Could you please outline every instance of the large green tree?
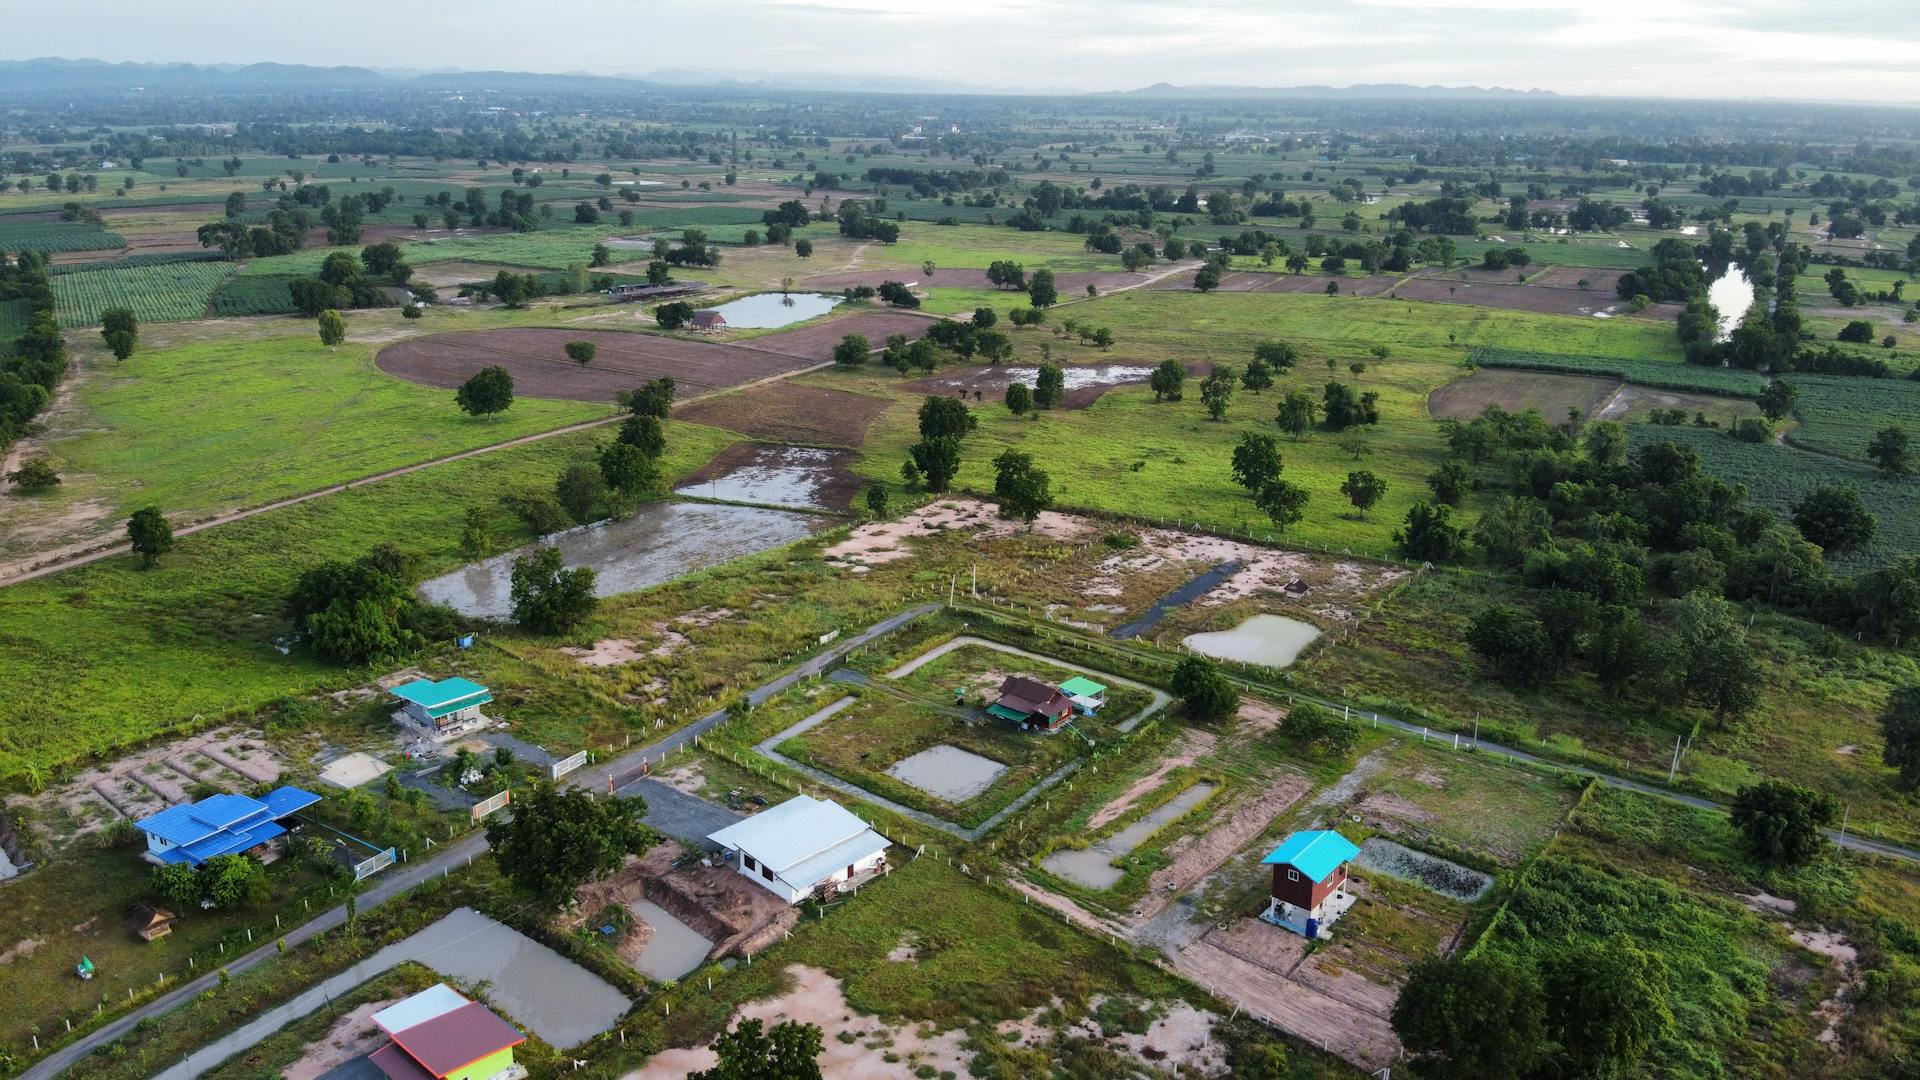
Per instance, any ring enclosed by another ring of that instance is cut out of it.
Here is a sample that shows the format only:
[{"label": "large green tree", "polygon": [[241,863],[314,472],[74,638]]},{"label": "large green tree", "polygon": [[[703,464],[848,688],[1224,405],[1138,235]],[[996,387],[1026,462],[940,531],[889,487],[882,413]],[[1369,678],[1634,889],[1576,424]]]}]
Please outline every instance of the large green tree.
[{"label": "large green tree", "polygon": [[1804,497],[1793,509],[1793,521],[1807,539],[1828,552],[1838,553],[1856,550],[1870,543],[1877,530],[1877,519],[1851,487],[1836,485],[1823,485]]},{"label": "large green tree", "polygon": [[1249,432],[1243,434],[1232,455],[1231,470],[1234,481],[1251,492],[1256,492],[1279,478],[1284,466],[1282,456],[1274,439],[1270,436]]},{"label": "large green tree", "polygon": [[1239,705],[1239,692],[1212,661],[1202,656],[1189,654],[1180,660],[1172,676],[1171,688],[1187,714],[1200,720],[1221,720],[1233,714]]},{"label": "large green tree", "polygon": [[1423,1080],[1513,1080],[1526,1076],[1539,1058],[1545,1029],[1543,1001],[1534,971],[1496,953],[1482,952],[1445,958],[1429,958],[1416,963],[1392,1010],[1391,1023]]},{"label": "large green tree", "polygon": [[1222,420],[1229,406],[1238,383],[1238,374],[1231,366],[1217,364],[1201,384],[1201,398],[1210,418],[1216,421]]},{"label": "large green tree", "polygon": [[1548,1038],[1557,1046],[1553,1062],[1557,1075],[1582,1080],[1600,1080],[1639,1075],[1637,1067],[1653,1044],[1673,1032],[1675,1021],[1668,1003],[1670,988],[1667,965],[1658,953],[1639,947],[1630,937],[1619,935],[1609,939],[1565,946],[1548,954],[1541,971]]},{"label": "large green tree", "polygon": [[136,511],[128,521],[127,528],[131,549],[141,557],[141,565],[143,569],[154,567],[162,556],[173,549],[174,539],[170,524],[157,507],[147,507]]},{"label": "large green tree", "polygon": [[1049,474],[1035,467],[1031,454],[1009,448],[995,458],[993,463],[996,471],[995,495],[999,502],[999,513],[1002,517],[1019,519],[1030,526],[1040,513],[1053,505]]},{"label": "large green tree", "polygon": [[463,411],[474,416],[489,416],[506,410],[513,403],[514,385],[512,377],[502,366],[490,365],[475,373],[456,392],[456,402]]},{"label": "large green tree", "polygon": [[511,595],[514,621],[537,633],[554,634],[566,632],[590,614],[598,602],[594,592],[594,572],[590,567],[566,568],[559,549],[543,544],[531,554],[514,559],[511,573]]},{"label": "large green tree", "polygon": [[713,1045],[718,1061],[711,1069],[691,1074],[689,1080],[821,1080],[822,1073],[817,1060],[823,1046],[822,1030],[813,1025],[787,1019],[767,1030],[759,1019],[744,1019],[732,1030],[722,1034]]},{"label": "large green tree", "polygon": [[489,817],[486,836],[499,869],[515,890],[550,911],[568,904],[581,884],[620,868],[627,855],[644,852],[659,839],[642,821],[647,809],[643,798],[598,797],[580,788],[561,789],[543,780],[514,793],[510,812]]},{"label": "large green tree", "polygon": [[1920,790],[1920,684],[1894,688],[1879,718],[1884,741],[1882,756],[1884,765],[1898,770],[1901,785],[1909,790]]},{"label": "large green tree", "polygon": [[1732,805],[1732,818],[1757,858],[1770,865],[1795,866],[1804,864],[1825,848],[1827,842],[1821,830],[1838,816],[1839,807],[1830,795],[1784,781],[1766,780],[1739,789]]}]

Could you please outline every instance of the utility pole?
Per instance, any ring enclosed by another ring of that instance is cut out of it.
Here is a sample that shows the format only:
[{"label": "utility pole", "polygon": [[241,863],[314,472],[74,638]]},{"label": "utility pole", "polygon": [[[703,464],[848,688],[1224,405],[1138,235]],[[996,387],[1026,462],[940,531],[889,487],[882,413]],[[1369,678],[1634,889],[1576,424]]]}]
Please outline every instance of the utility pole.
[{"label": "utility pole", "polygon": [[1676,734],[1676,745],[1672,757],[1669,774],[1668,783],[1672,784],[1674,781],[1681,754],[1681,737]]},{"label": "utility pole", "polygon": [[1846,835],[1850,813],[1850,802],[1843,809],[1843,820],[1839,832],[1839,838],[1841,842],[1844,842]]}]

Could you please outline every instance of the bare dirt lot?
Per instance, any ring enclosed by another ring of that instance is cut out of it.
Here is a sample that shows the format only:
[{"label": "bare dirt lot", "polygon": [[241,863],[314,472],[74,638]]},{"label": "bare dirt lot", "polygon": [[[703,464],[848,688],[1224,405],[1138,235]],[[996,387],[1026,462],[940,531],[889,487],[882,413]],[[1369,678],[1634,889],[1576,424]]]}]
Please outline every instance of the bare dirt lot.
[{"label": "bare dirt lot", "polygon": [[[1223,274],[1217,291],[1225,293],[1254,292],[1312,294],[1323,294],[1329,281],[1338,281],[1340,293],[1347,295],[1374,296],[1386,293],[1400,278],[1395,275],[1333,278],[1321,275],[1301,275],[1247,271],[1234,271]],[[1149,286],[1153,291],[1192,291],[1194,275],[1182,273],[1170,276]]]},{"label": "bare dirt lot", "polygon": [[692,403],[676,415],[679,419],[723,428],[756,438],[801,444],[860,447],[870,426],[893,402],[888,399],[782,381],[750,387],[739,392]]},{"label": "bare dirt lot", "polygon": [[1497,405],[1513,413],[1535,408],[1552,424],[1563,421],[1571,408],[1586,417],[1610,400],[1623,384],[1617,379],[1500,369],[1483,369],[1435,389],[1429,396],[1429,411],[1435,418],[1473,419],[1489,405]]},{"label": "bare dirt lot", "polygon": [[[694,341],[649,334],[553,329],[503,329],[439,334],[403,341],[380,351],[375,362],[382,370],[409,381],[449,389],[456,388],[482,368],[498,364],[514,376],[515,392],[523,396],[611,403],[618,393],[660,376],[673,376],[682,398],[808,367],[808,359],[772,350]],[[599,352],[591,364],[583,366],[565,357],[564,344],[578,340],[593,342]]]}]

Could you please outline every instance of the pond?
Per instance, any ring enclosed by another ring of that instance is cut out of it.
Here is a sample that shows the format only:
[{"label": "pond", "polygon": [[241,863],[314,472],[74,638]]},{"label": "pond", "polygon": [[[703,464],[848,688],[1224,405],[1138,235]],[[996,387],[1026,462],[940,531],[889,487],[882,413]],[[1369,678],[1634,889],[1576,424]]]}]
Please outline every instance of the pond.
[{"label": "pond", "polygon": [[949,803],[959,804],[980,794],[1008,769],[1004,763],[943,743],[896,762],[886,770],[887,774]]},{"label": "pond", "polygon": [[1261,614],[1250,617],[1232,630],[1192,634],[1183,639],[1183,644],[1197,652],[1216,659],[1232,660],[1271,667],[1283,667],[1291,664],[1305,647],[1320,636],[1321,630],[1309,623],[1278,615]]},{"label": "pond", "polygon": [[711,479],[695,481],[674,490],[679,494],[726,501],[810,509],[831,509],[849,479],[844,467],[851,455],[843,451],[801,446],[757,445],[746,449],[739,464]]},{"label": "pond", "polygon": [[1375,836],[1363,842],[1353,864],[1358,867],[1416,883],[1442,895],[1468,904],[1479,899],[1492,887],[1493,878],[1489,875],[1442,858],[1412,849],[1386,838]]},{"label": "pond", "polygon": [[659,982],[676,980],[699,967],[706,959],[712,948],[712,943],[678,918],[648,900],[636,899],[627,906],[634,916],[651,928],[652,934],[634,966],[645,976]]},{"label": "pond", "polygon": [[1755,301],[1755,287],[1739,267],[1730,264],[1722,275],[1709,284],[1708,299],[1720,316],[1716,341],[1723,342],[1728,340]]},{"label": "pond", "polygon": [[719,312],[730,329],[754,329],[777,328],[825,314],[843,300],[841,296],[816,293],[784,293],[770,292],[739,298],[710,309]]},{"label": "pond", "polygon": [[[566,567],[590,566],[596,571],[595,594],[606,597],[659,585],[690,572],[801,539],[828,524],[823,518],[780,510],[687,502],[657,502],[648,504],[626,519],[592,524],[544,537],[541,543],[559,548]],[[535,545],[529,545],[423,582],[418,591],[422,598],[474,618],[505,619],[511,616],[511,571],[514,560],[529,553]]]},{"label": "pond", "polygon": [[1202,782],[1195,784],[1118,832],[1083,849],[1063,849],[1055,851],[1041,860],[1040,865],[1051,872],[1089,888],[1099,890],[1109,889],[1124,876],[1125,871],[1114,864],[1115,860],[1129,853],[1167,824],[1180,818],[1211,795],[1215,789],[1214,783]]}]

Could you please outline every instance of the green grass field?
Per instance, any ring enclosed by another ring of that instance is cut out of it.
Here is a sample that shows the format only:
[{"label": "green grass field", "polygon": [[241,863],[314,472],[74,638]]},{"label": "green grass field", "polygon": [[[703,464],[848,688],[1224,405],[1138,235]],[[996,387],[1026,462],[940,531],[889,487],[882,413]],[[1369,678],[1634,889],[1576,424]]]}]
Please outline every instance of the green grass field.
[{"label": "green grass field", "polygon": [[1756,395],[1765,387],[1765,378],[1755,371],[1658,362],[1624,356],[1595,356],[1567,355],[1550,350],[1542,351],[1482,347],[1474,350],[1470,360],[1477,366],[1545,371],[1558,373],[1609,376],[1650,387],[1711,394]]},{"label": "green grass field", "polygon": [[115,518],[147,504],[187,520],[225,509],[257,505],[388,469],[610,414],[607,408],[584,403],[522,398],[502,415],[472,418],[456,408],[453,393],[399,380],[374,367],[375,346],[351,343],[332,351],[319,343],[309,324],[300,321],[278,336],[195,343],[138,352],[126,362],[101,359],[78,397],[91,419],[77,435],[50,446],[66,481],[49,500],[70,501],[105,500]]}]

